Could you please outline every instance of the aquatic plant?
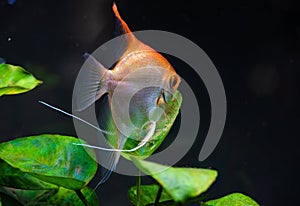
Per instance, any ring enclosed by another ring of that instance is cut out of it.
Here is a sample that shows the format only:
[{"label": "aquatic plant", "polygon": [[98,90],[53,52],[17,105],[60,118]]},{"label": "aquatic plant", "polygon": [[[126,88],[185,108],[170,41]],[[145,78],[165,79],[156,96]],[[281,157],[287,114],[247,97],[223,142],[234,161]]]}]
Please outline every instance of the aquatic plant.
[{"label": "aquatic plant", "polygon": [[[0,144],[0,205],[74,205],[98,205],[98,200],[96,195],[92,189],[87,186],[95,175],[98,166],[95,160],[95,154],[93,150],[89,148],[84,148],[77,144],[86,144],[84,141],[74,137],[55,134],[42,134],[37,136],[23,137],[10,141],[4,142]],[[166,135],[164,132],[161,136],[157,136],[158,141],[144,146],[146,153],[140,151],[133,153],[133,155],[124,154],[126,158],[131,160],[139,170],[153,178],[158,184],[146,185],[141,185],[141,175],[137,179],[137,184],[128,190],[129,201],[134,205],[140,206],[149,205],[183,205],[187,203],[198,203],[203,206],[259,206],[252,198],[240,193],[234,193],[218,199],[210,200],[206,200],[204,193],[213,183],[217,177],[217,171],[211,169],[171,167],[143,160],[143,158],[157,149]],[[42,82],[21,67],[7,64],[0,64],[0,96],[7,95],[18,94],[32,90]],[[178,112],[181,104],[177,104],[174,111]],[[136,145],[137,142],[127,142],[129,148],[131,144]]]}]

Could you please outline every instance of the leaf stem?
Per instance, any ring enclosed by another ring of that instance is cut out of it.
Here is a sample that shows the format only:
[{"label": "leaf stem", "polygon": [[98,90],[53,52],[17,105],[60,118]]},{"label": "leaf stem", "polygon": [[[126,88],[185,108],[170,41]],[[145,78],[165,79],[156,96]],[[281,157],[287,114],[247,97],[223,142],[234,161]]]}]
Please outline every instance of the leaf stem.
[{"label": "leaf stem", "polygon": [[163,188],[160,184],[159,187],[155,201],[154,206],[158,206],[160,198],[162,193]]},{"label": "leaf stem", "polygon": [[140,202],[141,190],[140,192],[141,184],[141,172],[139,169],[137,179],[137,186],[136,184],[137,190],[137,206],[141,205],[140,204]]},{"label": "leaf stem", "polygon": [[87,200],[83,194],[80,189],[74,191],[76,192],[76,193],[79,198],[83,203],[85,206],[89,206],[89,204]]}]

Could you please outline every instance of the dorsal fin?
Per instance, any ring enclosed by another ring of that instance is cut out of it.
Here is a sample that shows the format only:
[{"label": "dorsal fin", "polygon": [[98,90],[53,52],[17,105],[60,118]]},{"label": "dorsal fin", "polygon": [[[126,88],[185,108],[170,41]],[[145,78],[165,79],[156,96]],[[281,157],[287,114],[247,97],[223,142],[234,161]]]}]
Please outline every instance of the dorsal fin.
[{"label": "dorsal fin", "polygon": [[119,21],[121,25],[123,32],[127,34],[131,34],[131,31],[126,23],[121,17],[119,13],[116,5],[114,1],[112,8],[114,13],[116,17]]},{"label": "dorsal fin", "polygon": [[121,58],[120,56],[120,60],[127,56],[129,54],[133,52],[140,51],[154,51],[152,48],[146,45],[137,39],[130,29],[129,28],[127,24],[122,18],[119,13],[115,2],[114,1],[112,8],[119,25],[117,26],[121,27],[120,30],[122,30],[123,34],[126,34],[126,36],[124,36],[124,42],[126,42],[126,49],[127,50],[123,51]]}]

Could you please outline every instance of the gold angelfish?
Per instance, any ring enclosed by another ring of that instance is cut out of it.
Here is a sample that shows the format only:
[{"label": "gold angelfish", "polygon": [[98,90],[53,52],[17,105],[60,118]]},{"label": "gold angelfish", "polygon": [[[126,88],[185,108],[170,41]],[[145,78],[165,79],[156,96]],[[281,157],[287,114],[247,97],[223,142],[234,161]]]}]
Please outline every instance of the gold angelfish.
[{"label": "gold angelfish", "polygon": [[[167,118],[161,111],[168,108],[168,102],[177,89],[181,81],[180,77],[175,71],[171,64],[159,53],[136,38],[118,12],[115,2],[112,7],[114,14],[120,23],[127,42],[127,47],[112,70],[106,68],[91,55],[87,55],[86,68],[86,78],[81,86],[78,94],[79,98],[76,104],[76,110],[81,111],[87,108],[104,95],[108,94],[108,106],[116,125],[115,131],[113,136],[118,140],[111,144],[112,148],[105,148],[89,145],[82,145],[84,146],[108,151],[113,154],[107,160],[109,167],[107,172],[99,183],[100,184],[107,180],[112,172],[115,168],[120,156],[121,152],[131,152],[137,150],[147,143],[155,133],[157,128],[157,122],[161,118]],[[123,149],[125,143],[128,138],[137,139],[141,142],[133,148]],[[129,105],[130,122],[135,126],[133,127],[127,122],[118,122],[127,114],[125,105]],[[131,96],[133,90],[135,90],[142,85],[151,85],[153,86],[142,88],[137,91]],[[105,138],[113,137],[109,135]],[[51,107],[62,112],[61,110]],[[126,98],[130,95],[130,99]],[[68,114],[70,116],[75,116]]]}]

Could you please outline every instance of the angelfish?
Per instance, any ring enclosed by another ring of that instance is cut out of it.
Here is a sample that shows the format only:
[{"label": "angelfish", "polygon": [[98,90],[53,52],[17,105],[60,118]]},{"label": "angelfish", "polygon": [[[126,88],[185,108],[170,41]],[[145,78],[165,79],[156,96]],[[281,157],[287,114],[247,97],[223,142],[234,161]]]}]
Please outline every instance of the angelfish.
[{"label": "angelfish", "polygon": [[[79,95],[80,97],[77,103],[76,110],[81,111],[87,108],[104,95],[108,94],[109,109],[115,122],[117,130],[117,141],[113,148],[105,148],[89,145],[82,145],[84,146],[112,152],[111,160],[107,160],[110,166],[108,173],[104,175],[98,185],[107,180],[111,173],[115,168],[120,156],[121,152],[131,152],[137,150],[147,143],[154,134],[157,126],[157,122],[161,118],[168,118],[163,115],[163,110],[168,108],[168,101],[179,86],[181,79],[172,66],[162,55],[136,38],[118,12],[115,2],[112,7],[114,14],[120,23],[122,30],[126,35],[127,47],[112,70],[106,68],[91,55],[86,54],[86,73],[86,79],[80,87]],[[128,138],[139,139],[140,143],[135,148],[123,149],[125,143]],[[62,110],[49,106],[62,112]],[[84,121],[77,117],[74,118]],[[130,117],[126,117],[129,113]],[[70,116],[74,116],[67,113]]]}]

